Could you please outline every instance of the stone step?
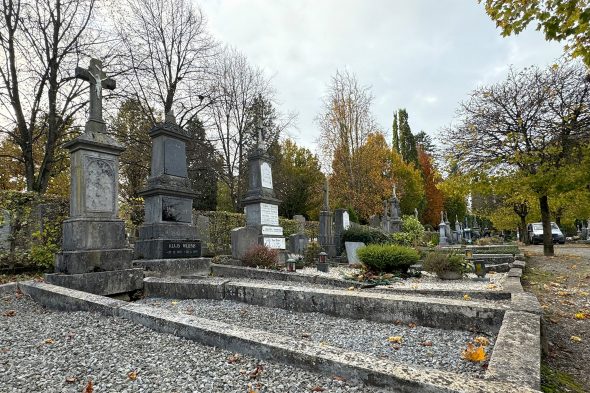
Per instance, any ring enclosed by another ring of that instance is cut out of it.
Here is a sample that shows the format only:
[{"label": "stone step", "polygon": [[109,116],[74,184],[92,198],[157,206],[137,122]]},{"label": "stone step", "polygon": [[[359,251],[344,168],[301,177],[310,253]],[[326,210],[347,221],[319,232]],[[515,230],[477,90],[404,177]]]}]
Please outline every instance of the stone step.
[{"label": "stone step", "polygon": [[114,295],[127,293],[142,289],[144,285],[142,281],[144,276],[142,269],[131,268],[129,269],[110,271],[75,274],[65,274],[59,273],[45,274],[45,281],[48,283],[68,288],[86,292],[98,295]]},{"label": "stone step", "polygon": [[210,263],[211,259],[201,257],[199,258],[187,258],[165,259],[138,259],[133,261],[133,267],[144,269],[145,277],[162,277],[169,276],[173,277],[191,274],[208,276],[210,272]]}]

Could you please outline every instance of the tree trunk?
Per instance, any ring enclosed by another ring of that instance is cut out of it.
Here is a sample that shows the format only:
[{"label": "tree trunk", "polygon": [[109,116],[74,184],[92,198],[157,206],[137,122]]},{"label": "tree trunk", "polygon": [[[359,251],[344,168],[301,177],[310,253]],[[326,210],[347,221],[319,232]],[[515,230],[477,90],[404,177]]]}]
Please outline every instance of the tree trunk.
[{"label": "tree trunk", "polygon": [[550,212],[548,198],[545,194],[544,196],[539,197],[539,202],[540,206],[543,229],[543,236],[544,256],[554,256],[554,249],[553,245],[551,224],[550,217]]}]

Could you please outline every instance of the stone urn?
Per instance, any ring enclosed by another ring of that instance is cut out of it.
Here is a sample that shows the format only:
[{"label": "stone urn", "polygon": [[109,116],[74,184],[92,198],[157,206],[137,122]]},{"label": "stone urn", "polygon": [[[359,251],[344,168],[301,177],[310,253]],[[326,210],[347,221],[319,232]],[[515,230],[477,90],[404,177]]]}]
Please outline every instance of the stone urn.
[{"label": "stone urn", "polygon": [[443,280],[457,280],[462,278],[462,274],[461,272],[453,271],[445,271],[437,273],[437,277]]}]

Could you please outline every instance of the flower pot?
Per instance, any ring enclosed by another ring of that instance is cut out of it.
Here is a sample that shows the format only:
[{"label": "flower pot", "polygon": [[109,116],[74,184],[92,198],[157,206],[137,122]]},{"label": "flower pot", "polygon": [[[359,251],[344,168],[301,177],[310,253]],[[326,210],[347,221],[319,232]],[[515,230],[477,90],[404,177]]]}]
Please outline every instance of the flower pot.
[{"label": "flower pot", "polygon": [[437,273],[437,277],[444,280],[457,280],[462,278],[462,273],[454,271],[443,271],[445,272]]}]

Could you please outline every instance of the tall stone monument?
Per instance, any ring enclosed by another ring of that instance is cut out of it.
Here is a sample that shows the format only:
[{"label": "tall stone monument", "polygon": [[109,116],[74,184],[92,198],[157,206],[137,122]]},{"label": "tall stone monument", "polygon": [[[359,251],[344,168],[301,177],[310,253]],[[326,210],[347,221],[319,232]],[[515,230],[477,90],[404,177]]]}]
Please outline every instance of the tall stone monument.
[{"label": "tall stone monument", "polygon": [[400,232],[402,228],[402,221],[400,215],[400,207],[399,200],[396,193],[396,186],[394,183],[392,191],[392,196],[390,200],[390,208],[391,214],[390,219],[389,232],[391,233]]},{"label": "tall stone monument", "polygon": [[152,142],[151,174],[147,182],[147,187],[139,193],[145,199],[145,216],[144,223],[139,229],[139,237],[135,244],[135,258],[140,259],[155,260],[164,259],[197,258],[201,256],[201,243],[198,239],[197,229],[193,224],[192,204],[195,194],[192,190],[187,170],[186,143],[191,137],[190,133],[178,126],[173,113],[168,113],[163,123],[156,124],[149,132]]},{"label": "tall stone monument", "polygon": [[285,250],[286,244],[283,234],[283,229],[279,224],[278,208],[280,201],[275,196],[273,185],[271,164],[272,160],[268,154],[262,135],[262,129],[258,127],[258,143],[249,155],[248,159],[249,173],[249,187],[245,197],[242,202],[245,208],[246,220],[246,226],[233,229],[231,233],[232,251],[232,256],[237,259],[241,259],[249,248],[256,244],[262,244],[271,249]]},{"label": "tall stone monument", "polygon": [[441,221],[439,224],[439,246],[444,246],[449,245],[448,239],[446,235],[447,233],[447,226],[445,222],[444,213],[445,212],[441,211]]},{"label": "tall stone monument", "polygon": [[318,239],[320,244],[329,257],[333,259],[337,254],[332,228],[333,224],[332,214],[329,207],[329,185],[327,177],[323,190],[323,204],[321,212],[320,210],[319,222],[320,226]]},{"label": "tall stone monument", "polygon": [[119,157],[124,148],[106,133],[106,125],[102,117],[102,88],[114,89],[117,84],[102,71],[102,64],[99,60],[91,59],[89,69],[76,68],[76,77],[90,82],[90,99],[89,116],[84,133],[65,145],[71,156],[71,183],[70,216],[63,224],[63,237],[62,252],[58,253],[56,259],[56,273],[46,275],[45,279],[49,283],[102,295],[110,295],[130,292],[142,288],[143,269],[132,269],[132,250],[128,244],[123,220],[118,218],[118,179]]}]

